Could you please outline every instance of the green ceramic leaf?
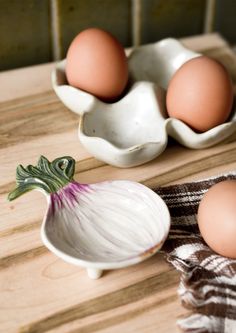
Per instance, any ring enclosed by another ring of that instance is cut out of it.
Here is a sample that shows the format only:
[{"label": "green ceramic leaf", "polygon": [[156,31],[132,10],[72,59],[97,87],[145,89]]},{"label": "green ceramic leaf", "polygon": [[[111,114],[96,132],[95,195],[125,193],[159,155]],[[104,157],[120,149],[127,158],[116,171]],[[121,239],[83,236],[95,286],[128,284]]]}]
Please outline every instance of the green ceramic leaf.
[{"label": "green ceramic leaf", "polygon": [[73,180],[74,173],[75,169],[75,161],[72,157],[68,156],[62,157],[56,159],[51,162],[45,157],[41,156],[36,166],[29,165],[26,167],[19,165],[16,170],[16,180],[17,186],[14,190],[9,193],[8,198],[9,200],[13,200],[23,194],[31,190],[36,189],[40,189],[47,193],[51,193],[56,192],[63,187]]}]

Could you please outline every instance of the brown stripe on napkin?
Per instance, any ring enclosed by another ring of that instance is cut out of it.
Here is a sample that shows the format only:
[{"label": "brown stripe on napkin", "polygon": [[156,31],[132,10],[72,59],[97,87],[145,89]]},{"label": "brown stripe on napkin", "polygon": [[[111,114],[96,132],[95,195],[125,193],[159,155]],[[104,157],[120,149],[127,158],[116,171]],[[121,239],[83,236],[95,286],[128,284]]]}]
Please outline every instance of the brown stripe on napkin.
[{"label": "brown stripe on napkin", "polygon": [[199,203],[203,195],[210,187],[218,182],[228,179],[236,179],[236,173],[231,173],[206,180],[190,183],[159,188],[155,190],[164,200],[169,208],[172,220],[169,236],[163,248],[167,255],[167,260],[177,268],[182,273],[178,292],[181,298],[182,304],[187,308],[192,310],[192,314],[186,318],[179,320],[178,325],[184,332],[199,333],[232,333],[236,332],[236,260],[226,258],[216,254],[206,245],[199,232],[196,215]]}]

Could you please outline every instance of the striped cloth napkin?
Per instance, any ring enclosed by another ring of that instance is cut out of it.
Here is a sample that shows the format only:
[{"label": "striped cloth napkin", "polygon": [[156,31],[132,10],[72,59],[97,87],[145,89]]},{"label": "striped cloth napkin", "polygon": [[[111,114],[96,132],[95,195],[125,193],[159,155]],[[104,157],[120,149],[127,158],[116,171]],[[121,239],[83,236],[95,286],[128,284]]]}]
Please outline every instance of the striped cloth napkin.
[{"label": "striped cloth napkin", "polygon": [[206,180],[190,183],[159,188],[155,190],[164,200],[169,208],[172,219],[172,224],[168,240],[167,240],[163,249],[167,255],[167,259],[175,268],[181,272],[181,279],[178,291],[183,305],[187,308],[192,310],[190,315],[186,318],[182,319],[177,322],[178,326],[185,332],[198,333],[236,333],[236,260],[229,259],[218,255],[209,248],[203,240],[199,232],[196,215],[199,203],[203,195],[213,184],[226,179],[236,179],[236,173],[230,173]]}]

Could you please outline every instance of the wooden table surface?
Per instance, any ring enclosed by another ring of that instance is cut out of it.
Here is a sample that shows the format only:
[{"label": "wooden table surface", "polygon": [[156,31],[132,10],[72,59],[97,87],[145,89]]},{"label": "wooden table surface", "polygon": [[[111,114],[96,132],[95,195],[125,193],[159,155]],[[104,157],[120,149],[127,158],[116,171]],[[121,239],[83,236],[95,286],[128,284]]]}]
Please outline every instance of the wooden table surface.
[{"label": "wooden table surface", "polygon": [[[77,139],[78,116],[69,111],[58,99],[51,88],[50,77],[53,63],[0,73],[0,208],[0,332],[8,333],[13,332],[87,333],[98,332],[102,333],[139,332],[152,333],[178,332],[176,320],[187,313],[180,303],[177,293],[179,274],[171,265],[166,263],[163,253],[159,253],[146,261],[129,268],[106,272],[100,280],[89,280],[85,270],[64,262],[46,249],[41,240],[39,230],[46,207],[46,199],[38,192],[32,192],[10,203],[6,199],[7,193],[14,187],[16,165],[35,164],[41,154],[51,159],[65,155],[71,155],[77,160],[75,180],[88,183],[111,179],[127,179],[139,181],[151,187],[199,179],[222,172],[236,169],[236,144],[234,136],[222,144],[203,150],[191,150],[171,141],[165,152],[155,160],[145,165],[128,169],[121,169],[106,165],[88,154]],[[227,44],[218,34],[198,36],[182,40],[188,47],[216,58],[223,62],[231,73],[235,85],[236,82],[236,57]]]}]

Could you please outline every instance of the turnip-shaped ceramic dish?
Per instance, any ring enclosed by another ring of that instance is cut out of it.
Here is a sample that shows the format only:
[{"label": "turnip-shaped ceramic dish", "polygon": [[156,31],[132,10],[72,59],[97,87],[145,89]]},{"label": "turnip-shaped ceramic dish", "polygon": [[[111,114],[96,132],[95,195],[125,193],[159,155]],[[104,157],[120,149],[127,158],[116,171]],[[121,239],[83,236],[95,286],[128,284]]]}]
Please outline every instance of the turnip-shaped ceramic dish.
[{"label": "turnip-shaped ceramic dish", "polygon": [[215,145],[230,136],[236,129],[236,116],[234,110],[229,121],[213,128],[203,133],[197,133],[181,121],[167,116],[165,109],[165,94],[169,81],[180,66],[190,59],[201,55],[186,49],[178,40],[168,38],[154,44],[138,47],[132,51],[128,57],[131,87],[126,94],[118,102],[109,104],[102,102],[92,95],[69,85],[66,80],[65,71],[65,60],[58,63],[52,74],[52,84],[56,93],[61,100],[70,110],[81,115],[79,129],[79,140],[93,156],[110,164],[120,167],[130,167],[142,164],[155,158],[165,150],[168,139],[168,135],[174,138],[184,146],[195,149],[205,148]]},{"label": "turnip-shaped ceramic dish", "polygon": [[47,196],[48,208],[41,227],[41,236],[44,243],[52,252],[67,262],[87,268],[89,278],[99,278],[103,270],[114,269],[128,266],[143,261],[158,251],[164,242],[168,234],[170,226],[170,215],[167,207],[163,200],[154,192],[145,186],[135,182],[122,180],[114,181],[107,181],[95,184],[81,184],[73,180],[75,162],[73,158],[69,157],[58,158],[51,162],[42,156],[36,166],[30,165],[24,168],[21,164],[17,168],[16,175],[17,187],[8,196],[9,200],[13,200],[28,191],[35,189],[41,190]]}]

